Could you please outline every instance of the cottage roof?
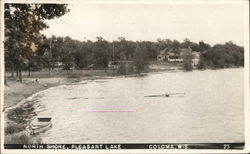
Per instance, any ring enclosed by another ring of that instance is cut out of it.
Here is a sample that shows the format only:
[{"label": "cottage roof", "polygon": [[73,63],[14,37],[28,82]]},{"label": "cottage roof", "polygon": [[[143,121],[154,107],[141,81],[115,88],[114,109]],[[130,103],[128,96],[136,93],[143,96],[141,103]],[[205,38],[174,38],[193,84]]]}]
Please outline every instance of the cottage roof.
[{"label": "cottage roof", "polygon": [[164,48],[163,50],[161,50],[159,55],[169,55],[167,54],[173,50],[169,47]]}]

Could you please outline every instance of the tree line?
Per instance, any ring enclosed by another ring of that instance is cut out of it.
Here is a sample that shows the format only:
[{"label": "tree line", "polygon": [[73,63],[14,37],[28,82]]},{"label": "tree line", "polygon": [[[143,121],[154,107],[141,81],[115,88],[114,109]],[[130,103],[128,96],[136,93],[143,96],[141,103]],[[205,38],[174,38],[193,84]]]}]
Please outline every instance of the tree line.
[{"label": "tree line", "polygon": [[[133,61],[137,72],[147,71],[150,61],[156,60],[161,50],[168,48],[177,55],[180,48],[189,48],[200,53],[200,62],[198,66],[199,69],[213,68],[236,67],[244,65],[244,48],[235,44],[232,41],[221,44],[211,45],[202,41],[197,43],[185,38],[181,43],[177,40],[163,39],[157,39],[157,41],[134,41],[128,40],[124,37],[118,37],[117,40],[110,42],[101,37],[97,37],[95,41],[88,40],[86,41],[81,41],[73,39],[69,37],[60,37],[54,36],[47,38],[39,32],[42,30],[48,28],[48,26],[45,21],[60,17],[69,11],[66,4],[21,4],[7,3],[4,7],[5,33],[4,49],[5,53],[5,70],[10,71],[18,76],[20,81],[22,81],[22,70],[35,71],[47,68],[50,70],[54,69],[58,63],[62,64],[62,68],[65,70],[76,69],[87,69],[91,68],[96,69],[107,69],[110,61]],[[189,66],[190,60],[187,60],[188,63],[184,66]]]},{"label": "tree line", "polygon": [[135,62],[137,69],[142,71],[147,69],[149,62],[157,59],[157,55],[159,55],[161,50],[166,48],[170,49],[177,54],[180,48],[191,48],[193,51],[200,52],[201,59],[198,68],[204,69],[207,68],[219,68],[239,66],[244,66],[244,48],[235,44],[231,41],[224,44],[217,44],[212,46],[202,41],[198,43],[192,42],[188,39],[185,39],[182,43],[176,40],[164,39],[165,40],[159,39],[155,42],[151,41],[133,41],[127,40],[123,37],[119,37],[117,40],[110,42],[101,37],[97,37],[95,41],[81,41],[73,39],[69,37],[60,37],[52,36],[51,38],[47,38],[38,46],[37,55],[33,57],[28,66],[32,66],[35,69],[49,68],[53,69],[56,63],[61,62],[63,69],[68,70],[72,68],[79,69],[86,69],[90,67],[96,69],[106,69],[110,61],[130,60]]},{"label": "tree line", "polygon": [[[133,61],[137,71],[139,72],[148,70],[149,62],[157,59],[157,55],[159,55],[161,50],[168,48],[169,49],[177,54],[180,48],[191,48],[193,51],[200,52],[200,62],[198,66],[199,69],[214,68],[236,67],[244,65],[244,48],[235,44],[232,42],[227,42],[224,44],[217,44],[212,46],[202,41],[198,43],[192,42],[188,39],[185,39],[182,43],[176,40],[164,39],[159,39],[155,42],[151,41],[133,41],[127,40],[123,37],[119,37],[117,40],[110,42],[101,37],[97,37],[95,41],[88,40],[86,41],[81,41],[73,39],[69,37],[59,37],[53,36],[49,38],[46,38],[38,45],[37,50],[34,54],[24,61],[26,61],[22,66],[23,70],[37,71],[46,68],[53,70],[59,62],[61,65],[62,69],[66,70],[75,69],[107,69],[110,61],[120,61],[122,60]],[[7,65],[7,69],[16,68],[17,63],[12,63]],[[13,57],[6,55],[6,61],[13,61]],[[183,65],[191,65],[186,63]]]},{"label": "tree line", "polygon": [[218,68],[222,68],[235,67],[244,66],[244,48],[235,44],[231,41],[230,41],[223,44],[217,44],[212,47],[208,48],[207,50],[201,51],[201,58],[198,67],[200,69],[213,68],[217,69]]}]

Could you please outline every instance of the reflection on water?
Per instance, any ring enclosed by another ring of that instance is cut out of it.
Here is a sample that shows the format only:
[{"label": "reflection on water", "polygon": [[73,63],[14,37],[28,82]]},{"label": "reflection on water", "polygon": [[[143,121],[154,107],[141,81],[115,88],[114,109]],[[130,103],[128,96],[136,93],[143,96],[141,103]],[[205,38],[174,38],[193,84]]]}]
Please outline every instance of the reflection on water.
[{"label": "reflection on water", "polygon": [[[39,98],[39,105],[46,108],[38,113],[40,115],[52,116],[53,128],[40,135],[45,143],[147,143],[202,142],[239,142],[244,140],[244,112],[243,69],[225,69],[227,70],[182,72],[150,74],[149,76],[106,79],[88,82],[87,84],[61,86],[49,89],[41,93],[43,97]],[[165,93],[186,93],[181,97],[143,97],[149,95],[165,94]],[[37,111],[41,107],[37,107]]]}]

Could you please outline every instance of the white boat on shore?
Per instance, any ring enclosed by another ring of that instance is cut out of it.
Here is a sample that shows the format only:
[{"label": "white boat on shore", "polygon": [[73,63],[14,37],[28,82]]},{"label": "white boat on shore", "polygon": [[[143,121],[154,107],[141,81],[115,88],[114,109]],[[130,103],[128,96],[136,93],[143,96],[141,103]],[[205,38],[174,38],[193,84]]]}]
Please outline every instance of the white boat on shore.
[{"label": "white boat on shore", "polygon": [[48,129],[52,126],[52,120],[51,122],[52,118],[50,117],[36,117],[30,124],[30,125],[26,127],[27,132],[31,135],[33,135],[44,131]]}]

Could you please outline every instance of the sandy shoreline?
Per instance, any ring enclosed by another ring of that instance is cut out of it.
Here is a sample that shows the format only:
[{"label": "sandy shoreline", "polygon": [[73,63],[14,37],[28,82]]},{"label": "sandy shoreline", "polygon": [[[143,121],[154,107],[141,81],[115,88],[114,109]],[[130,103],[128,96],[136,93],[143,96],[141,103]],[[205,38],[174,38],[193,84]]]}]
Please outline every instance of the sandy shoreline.
[{"label": "sandy shoreline", "polygon": [[12,80],[8,80],[8,85],[4,87],[4,105],[3,103],[4,109],[15,106],[18,103],[24,99],[40,91],[47,89],[51,87],[57,86],[63,84],[71,83],[72,82],[72,78],[71,80],[66,78],[39,78],[38,81],[34,81],[38,78],[24,78],[22,83]]},{"label": "sandy shoreline", "polygon": [[[4,86],[4,98],[3,109],[1,110],[5,111],[7,109],[15,106],[24,99],[29,97],[34,94],[47,89],[51,87],[53,87],[66,84],[73,84],[83,80],[93,80],[102,78],[113,77],[117,77],[121,75],[111,75],[107,74],[105,75],[101,74],[103,75],[95,75],[79,77],[68,78],[67,76],[63,77],[50,77],[46,78],[32,77],[24,77],[22,82],[19,82],[13,79],[7,79],[7,85]],[[126,77],[135,76],[139,76],[135,74],[131,74],[133,75],[125,75]]]}]

